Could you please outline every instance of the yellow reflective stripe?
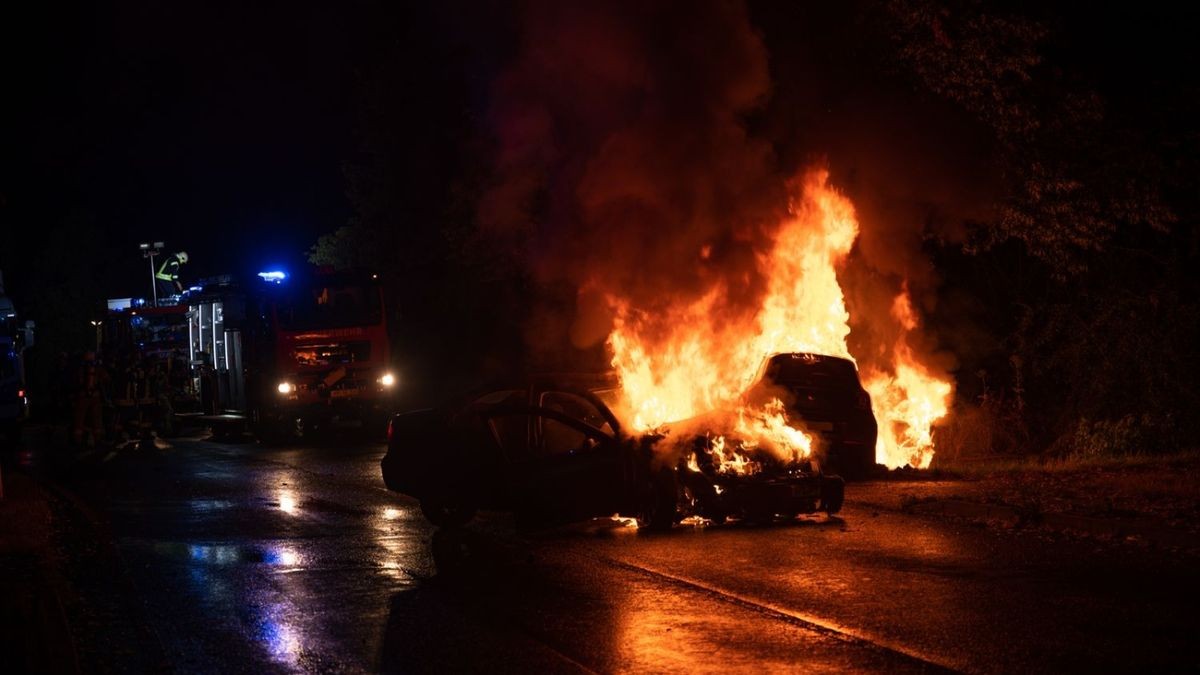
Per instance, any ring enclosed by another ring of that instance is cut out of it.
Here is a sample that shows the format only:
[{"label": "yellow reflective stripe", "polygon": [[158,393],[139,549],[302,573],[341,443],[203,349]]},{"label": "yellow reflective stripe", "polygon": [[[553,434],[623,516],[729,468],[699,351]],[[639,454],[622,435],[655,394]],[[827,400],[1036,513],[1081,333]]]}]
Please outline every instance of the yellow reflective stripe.
[{"label": "yellow reflective stripe", "polygon": [[[155,275],[155,279],[160,279],[166,281],[174,281],[178,279],[178,270],[179,264],[176,256],[170,256],[164,261]],[[174,264],[174,268],[169,272],[166,270]]]}]

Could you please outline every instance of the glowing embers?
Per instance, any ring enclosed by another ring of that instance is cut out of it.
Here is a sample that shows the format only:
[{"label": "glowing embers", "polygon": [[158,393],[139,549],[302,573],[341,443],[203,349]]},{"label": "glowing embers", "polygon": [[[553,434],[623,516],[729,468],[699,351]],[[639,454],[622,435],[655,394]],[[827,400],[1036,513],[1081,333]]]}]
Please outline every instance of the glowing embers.
[{"label": "glowing embers", "polygon": [[611,519],[613,524],[620,528],[630,528],[635,529],[639,527],[637,519],[632,517],[627,517],[616,514],[612,514]]}]

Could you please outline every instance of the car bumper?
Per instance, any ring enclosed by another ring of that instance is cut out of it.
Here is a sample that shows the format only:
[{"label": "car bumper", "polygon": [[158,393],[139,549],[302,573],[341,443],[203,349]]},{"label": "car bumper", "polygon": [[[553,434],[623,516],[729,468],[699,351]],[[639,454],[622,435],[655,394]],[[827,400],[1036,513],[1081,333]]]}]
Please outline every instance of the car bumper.
[{"label": "car bumper", "polygon": [[770,478],[763,476],[722,476],[713,481],[714,491],[707,493],[714,503],[702,505],[702,511],[746,518],[769,518],[777,515],[792,516],[802,513],[810,513],[823,509],[835,514],[841,508],[843,480],[837,476],[804,473]]}]

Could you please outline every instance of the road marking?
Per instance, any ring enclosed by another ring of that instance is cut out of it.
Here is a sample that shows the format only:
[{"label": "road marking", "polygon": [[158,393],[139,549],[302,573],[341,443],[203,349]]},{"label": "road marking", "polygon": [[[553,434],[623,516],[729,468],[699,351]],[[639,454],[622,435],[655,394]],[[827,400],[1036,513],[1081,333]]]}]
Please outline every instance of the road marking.
[{"label": "road marking", "polygon": [[714,587],[698,581],[604,556],[588,556],[601,562],[707,595],[713,599],[776,618],[805,629],[857,646],[878,651],[884,651],[916,662],[927,672],[956,673],[961,671],[938,661],[936,657],[887,640],[880,640],[857,632],[823,619],[766,603]]}]

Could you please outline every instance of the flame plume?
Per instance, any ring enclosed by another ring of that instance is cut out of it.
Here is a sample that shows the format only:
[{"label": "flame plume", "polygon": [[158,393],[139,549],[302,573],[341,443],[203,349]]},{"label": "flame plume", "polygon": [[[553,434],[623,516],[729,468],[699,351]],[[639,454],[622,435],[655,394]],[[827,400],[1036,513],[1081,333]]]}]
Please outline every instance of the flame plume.
[{"label": "flame plume", "polygon": [[[711,287],[695,300],[681,302],[653,312],[635,306],[631,300],[612,292],[606,296],[616,318],[608,342],[623,389],[618,413],[637,431],[658,429],[713,413],[729,413],[726,431],[740,441],[736,448],[717,435],[711,443],[714,457],[728,470],[744,472],[749,464],[743,451],[761,447],[785,462],[812,456],[815,439],[789,422],[783,402],[775,398],[763,406],[751,407],[742,399],[768,356],[786,352],[811,352],[857,360],[847,346],[851,318],[837,274],[857,239],[859,227],[853,204],[828,184],[828,171],[815,169],[793,183],[787,217],[780,223],[769,246],[758,254],[757,267],[767,284],[760,304],[750,317],[730,317],[723,310],[740,280],[713,275]],[[889,363],[872,356],[871,367],[861,373],[880,429],[876,461],[891,466],[928,466],[934,451],[932,425],[945,415],[952,386],[917,359],[907,337],[919,327],[906,285],[895,299],[889,317],[900,333],[894,344],[876,345],[879,354],[892,355]],[[691,264],[708,265],[713,255],[713,243],[704,243]]]}]

